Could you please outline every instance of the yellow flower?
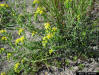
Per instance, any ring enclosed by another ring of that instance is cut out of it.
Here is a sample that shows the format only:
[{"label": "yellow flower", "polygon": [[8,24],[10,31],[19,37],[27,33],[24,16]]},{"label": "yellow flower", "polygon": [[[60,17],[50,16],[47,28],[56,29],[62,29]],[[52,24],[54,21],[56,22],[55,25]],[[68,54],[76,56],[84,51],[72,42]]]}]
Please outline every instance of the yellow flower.
[{"label": "yellow flower", "polygon": [[43,11],[44,9],[40,7],[38,7],[35,13],[36,14],[43,14]]},{"label": "yellow flower", "polygon": [[24,39],[24,36],[21,36],[21,37],[15,40],[15,41],[16,46],[19,42],[23,43]]},{"label": "yellow flower", "polygon": [[0,50],[4,51],[4,48],[1,48]]},{"label": "yellow flower", "polygon": [[33,31],[32,33],[32,37],[33,36],[38,32]]},{"label": "yellow flower", "polygon": [[20,41],[22,44],[24,40],[24,36],[20,37]]},{"label": "yellow flower", "polygon": [[44,46],[45,48],[48,41],[46,40],[42,41],[43,48]]},{"label": "yellow flower", "polygon": [[15,40],[15,44],[17,44],[21,41],[20,40],[19,38]]},{"label": "yellow flower", "polygon": [[46,37],[44,35],[43,40],[46,40]]},{"label": "yellow flower", "polygon": [[34,0],[33,3],[34,4],[38,3],[37,4],[40,2],[38,0]]},{"label": "yellow flower", "polygon": [[52,54],[54,50],[52,49],[50,49],[49,52],[49,54]]},{"label": "yellow flower", "polygon": [[17,62],[14,66],[14,71],[18,73],[20,71],[18,69],[20,65],[19,61],[18,64]]},{"label": "yellow flower", "polygon": [[39,13],[42,14],[43,14],[43,11],[41,9]]},{"label": "yellow flower", "polygon": [[18,32],[18,35],[22,35],[20,34],[22,33],[24,29],[20,28]]},{"label": "yellow flower", "polygon": [[40,9],[39,7],[38,7],[35,13],[39,13]]},{"label": "yellow flower", "polygon": [[11,58],[11,53],[7,53],[7,58],[9,61],[10,56]]},{"label": "yellow flower", "polygon": [[50,24],[49,23],[45,23],[45,25],[44,23],[45,29],[49,29],[50,28]]},{"label": "yellow flower", "polygon": [[46,37],[48,38],[46,39],[50,39],[54,36],[50,33],[48,33]]},{"label": "yellow flower", "polygon": [[8,4],[0,4],[1,7],[5,7],[3,6],[8,7]]},{"label": "yellow flower", "polygon": [[0,4],[1,7],[4,7],[6,5],[4,4]]},{"label": "yellow flower", "polygon": [[0,33],[2,33],[6,32],[6,30],[0,30]]},{"label": "yellow flower", "polygon": [[7,40],[7,37],[4,36],[0,39],[3,40]]},{"label": "yellow flower", "polygon": [[1,72],[1,74],[0,75],[6,75],[6,73],[5,72]]},{"label": "yellow flower", "polygon": [[0,51],[1,54],[4,50],[4,48],[1,48]]},{"label": "yellow flower", "polygon": [[53,27],[52,30],[52,31],[56,31],[57,29],[57,27]]}]

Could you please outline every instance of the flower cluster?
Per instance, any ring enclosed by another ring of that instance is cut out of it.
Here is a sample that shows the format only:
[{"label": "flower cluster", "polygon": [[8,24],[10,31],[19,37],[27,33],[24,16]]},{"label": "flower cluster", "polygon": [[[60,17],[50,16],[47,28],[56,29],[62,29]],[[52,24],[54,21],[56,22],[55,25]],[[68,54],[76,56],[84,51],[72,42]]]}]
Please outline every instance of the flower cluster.
[{"label": "flower cluster", "polygon": [[14,67],[14,71],[18,73],[20,72],[18,68],[19,68],[20,64],[19,62],[15,64]]},{"label": "flower cluster", "polygon": [[35,31],[33,31],[32,33],[32,37],[33,36],[38,33]]},{"label": "flower cluster", "polygon": [[44,8],[40,7],[37,7],[37,8],[34,14],[34,19],[37,20],[38,15],[43,15],[44,13]]},{"label": "flower cluster", "polygon": [[8,4],[0,4],[0,7],[8,7]]},{"label": "flower cluster", "polygon": [[52,49],[50,49],[49,52],[50,56],[52,54],[54,50]]},{"label": "flower cluster", "polygon": [[0,75],[6,75],[6,73],[5,72],[1,72],[1,74]]},{"label": "flower cluster", "polygon": [[51,33],[49,33],[46,35],[47,39],[51,39],[53,36],[53,34]]},{"label": "flower cluster", "polygon": [[0,48],[0,53],[2,53],[5,49],[4,48]]},{"label": "flower cluster", "polygon": [[15,41],[16,46],[19,42],[23,43],[24,39],[24,36],[21,36],[21,37],[15,40]]},{"label": "flower cluster", "polygon": [[57,27],[53,27],[52,30],[53,32],[57,30]]},{"label": "flower cluster", "polygon": [[11,56],[11,53],[7,53],[7,59],[9,60]]},{"label": "flower cluster", "polygon": [[[0,29],[0,34],[8,32],[7,31],[2,29],[1,31]],[[6,36],[2,36],[1,39],[2,40],[7,40],[7,37]]]},{"label": "flower cluster", "polygon": [[1,40],[7,40],[7,37],[6,36],[2,36]]},{"label": "flower cluster", "polygon": [[[42,44],[45,48],[48,41],[46,39],[42,41]],[[45,36],[43,39],[46,38]]]},{"label": "flower cluster", "polygon": [[50,24],[49,23],[45,23],[45,25],[44,23],[45,29],[50,29]]},{"label": "flower cluster", "polygon": [[45,28],[45,32],[46,32],[45,36],[43,38],[42,44],[45,48],[46,46],[46,45],[48,42],[48,40],[51,40],[55,35],[56,30],[57,32],[57,27],[53,27],[51,28],[50,22],[49,24],[48,22],[44,24]]},{"label": "flower cluster", "polygon": [[34,4],[38,4],[40,2],[38,0],[34,0],[33,3]]},{"label": "flower cluster", "polygon": [[43,14],[43,12],[44,8],[38,7],[35,13],[36,14]]},{"label": "flower cluster", "polygon": [[2,29],[1,31],[0,29],[0,33],[4,33],[8,31]]},{"label": "flower cluster", "polygon": [[18,32],[18,35],[22,35],[20,34],[22,33],[24,29],[20,28]]}]

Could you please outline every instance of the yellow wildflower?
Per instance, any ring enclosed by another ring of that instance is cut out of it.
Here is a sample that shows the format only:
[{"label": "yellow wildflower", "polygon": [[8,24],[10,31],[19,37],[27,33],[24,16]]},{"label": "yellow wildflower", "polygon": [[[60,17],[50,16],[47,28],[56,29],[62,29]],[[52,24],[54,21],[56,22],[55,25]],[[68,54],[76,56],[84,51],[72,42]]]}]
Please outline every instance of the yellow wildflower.
[{"label": "yellow wildflower", "polygon": [[43,14],[43,8],[39,7],[38,7],[35,13],[38,14]]},{"label": "yellow wildflower", "polygon": [[48,41],[46,40],[42,41],[43,48],[44,47],[45,47]]},{"label": "yellow wildflower", "polygon": [[32,37],[33,36],[38,32],[33,31],[32,33]]},{"label": "yellow wildflower", "polygon": [[8,7],[8,4],[0,4],[1,7],[5,7],[3,6]]},{"label": "yellow wildflower", "polygon": [[43,11],[41,9],[39,13],[42,14],[43,14]]},{"label": "yellow wildflower", "polygon": [[53,27],[52,30],[52,31],[56,31],[57,29],[57,27]]},{"label": "yellow wildflower", "polygon": [[15,40],[15,44],[17,44],[21,41],[20,40],[19,38]]},{"label": "yellow wildflower", "polygon": [[23,44],[24,39],[24,36],[23,35],[20,39],[20,43],[21,41]]},{"label": "yellow wildflower", "polygon": [[4,51],[4,48],[1,48],[0,50]]},{"label": "yellow wildflower", "polygon": [[50,39],[54,36],[50,33],[48,33],[46,37],[48,38],[46,39]]},{"label": "yellow wildflower", "polygon": [[43,40],[46,40],[46,37],[44,35]]},{"label": "yellow wildflower", "polygon": [[45,23],[45,25],[44,23],[45,29],[49,29],[50,28],[50,24],[49,23]]},{"label": "yellow wildflower", "polygon": [[2,33],[6,32],[6,30],[0,30],[0,33]]},{"label": "yellow wildflower", "polygon": [[54,50],[52,49],[50,49],[49,52],[49,54],[52,54]]},{"label": "yellow wildflower", "polygon": [[22,35],[20,34],[22,33],[24,29],[20,28],[18,32],[18,35]]},{"label": "yellow wildflower", "polygon": [[0,4],[1,7],[4,7],[6,5],[4,4]]},{"label": "yellow wildflower", "polygon": [[11,53],[7,53],[7,58],[9,61],[10,56],[11,58]]},{"label": "yellow wildflower", "polygon": [[20,71],[18,69],[20,65],[19,61],[18,64],[17,62],[14,66],[14,71],[18,73]]},{"label": "yellow wildflower", "polygon": [[21,37],[15,40],[15,41],[16,46],[19,42],[23,43],[24,39],[24,36]]},{"label": "yellow wildflower", "polygon": [[40,9],[39,6],[36,11],[36,13],[39,13]]},{"label": "yellow wildflower", "polygon": [[4,36],[0,39],[3,40],[7,40],[7,37]]},{"label": "yellow wildflower", "polygon": [[1,72],[1,74],[0,75],[6,75],[6,73],[5,72]]},{"label": "yellow wildflower", "polygon": [[1,54],[4,50],[4,48],[1,48],[0,51]]},{"label": "yellow wildflower", "polygon": [[38,0],[34,0],[33,3],[34,4],[38,3],[37,4],[40,2]]}]

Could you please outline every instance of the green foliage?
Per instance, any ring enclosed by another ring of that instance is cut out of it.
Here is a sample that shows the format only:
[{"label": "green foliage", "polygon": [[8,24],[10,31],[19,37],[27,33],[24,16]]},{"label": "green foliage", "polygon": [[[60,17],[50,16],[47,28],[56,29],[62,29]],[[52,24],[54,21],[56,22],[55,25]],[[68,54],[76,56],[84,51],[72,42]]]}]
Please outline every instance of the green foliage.
[{"label": "green foliage", "polygon": [[80,70],[82,70],[84,68],[84,64],[80,64],[78,65]]},{"label": "green foliage", "polygon": [[70,63],[71,62],[67,59],[68,60],[65,60],[66,65],[69,65]]},{"label": "green foliage", "polygon": [[[6,50],[2,51],[1,50],[0,48],[0,53],[6,53],[7,61],[11,61],[18,62],[10,69],[14,69],[8,72],[8,75],[17,75],[21,73],[21,71],[23,75],[25,75],[37,72],[42,66],[43,65],[47,66],[47,64],[54,65],[53,63],[47,61],[51,61],[54,60],[57,61],[56,65],[60,66],[62,62],[58,61],[57,60],[57,58],[64,58],[70,56],[71,54],[76,56],[74,56],[73,60],[75,61],[77,60],[79,56],[76,55],[75,54],[75,53],[79,55],[82,54],[83,56],[83,54],[87,55],[87,54],[90,49],[90,43],[92,39],[93,41],[92,34],[95,27],[94,22],[95,21],[90,20],[90,15],[86,13],[88,13],[92,5],[92,0],[47,0],[34,0],[32,4],[29,5],[33,8],[34,8],[32,12],[27,11],[26,7],[27,5],[24,0],[24,2],[21,5],[16,3],[15,7],[17,8],[15,10],[14,7],[7,7],[9,8],[4,7],[0,8],[0,16],[1,20],[0,21],[1,29],[4,25],[6,29],[7,27],[6,25],[12,25],[16,28],[14,29],[12,29],[10,33],[9,30],[6,30],[7,32],[1,30],[0,34],[0,42],[4,45],[6,46],[7,44],[10,48],[10,50]],[[69,60],[66,60],[64,61],[66,65],[69,65]],[[81,64],[79,66],[80,70],[81,69],[85,66]],[[24,8],[22,9],[24,10],[21,9],[21,12],[19,12],[20,8]],[[16,30],[15,31],[15,32],[12,31]],[[74,54],[71,53],[74,52]],[[13,20],[15,21],[10,21]],[[39,26],[38,28],[36,27]],[[2,39],[3,36],[3,41]],[[9,12],[10,10],[10,14]]]},{"label": "green foliage", "polygon": [[77,60],[77,56],[74,56],[73,59],[75,62]]},{"label": "green foliage", "polygon": [[0,5],[0,29],[3,28],[7,28],[13,26],[11,24],[14,22],[13,13],[12,9],[9,7],[2,6],[2,8]]}]

